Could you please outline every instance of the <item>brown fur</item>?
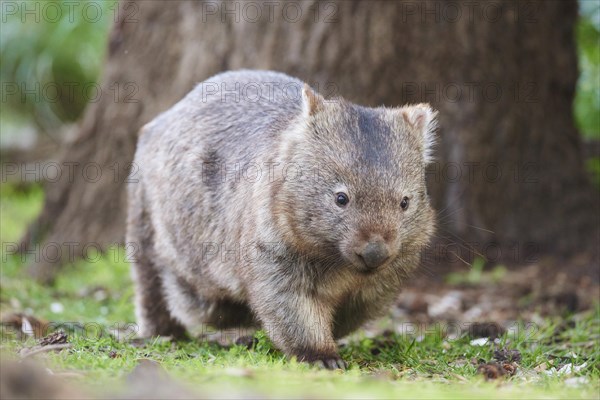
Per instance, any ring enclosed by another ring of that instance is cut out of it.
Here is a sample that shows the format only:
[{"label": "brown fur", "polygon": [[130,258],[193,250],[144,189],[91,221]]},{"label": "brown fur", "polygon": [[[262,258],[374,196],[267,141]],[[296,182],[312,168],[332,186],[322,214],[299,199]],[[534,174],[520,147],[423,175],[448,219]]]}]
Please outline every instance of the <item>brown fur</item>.
[{"label": "brown fur", "polygon": [[[280,349],[305,361],[318,362],[331,369],[343,366],[334,341],[360,327],[365,321],[381,315],[398,294],[404,276],[418,264],[421,249],[426,246],[434,230],[434,219],[425,188],[425,167],[431,158],[435,113],[425,104],[394,109],[361,107],[339,99],[327,101],[299,80],[278,73],[263,71],[242,71],[220,74],[202,83],[179,103],[147,125],[141,135],[135,160],[139,167],[139,182],[131,185],[129,197],[128,241],[139,244],[140,251],[133,263],[138,321],[143,335],[176,334],[208,323],[223,329],[252,325],[261,326]],[[268,85],[276,89],[262,92],[258,99],[232,95],[232,88]],[[254,179],[234,172],[234,165],[259,165],[262,172]],[[350,202],[345,206],[336,205],[337,192],[347,193]],[[207,85],[220,88],[218,93],[208,96]],[[297,96],[286,95],[282,88],[295,88]],[[229,172],[224,178],[215,166],[225,166]],[[399,206],[405,196],[410,200],[406,211]]]}]

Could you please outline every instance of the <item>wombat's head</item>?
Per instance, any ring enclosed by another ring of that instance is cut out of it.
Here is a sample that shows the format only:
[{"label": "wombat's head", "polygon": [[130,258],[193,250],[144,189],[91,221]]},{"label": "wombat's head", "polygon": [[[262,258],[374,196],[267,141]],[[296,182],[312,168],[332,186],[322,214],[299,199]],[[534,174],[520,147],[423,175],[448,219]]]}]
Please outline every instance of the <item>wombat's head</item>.
[{"label": "wombat's head", "polygon": [[302,175],[285,181],[280,188],[279,195],[286,206],[286,224],[295,244],[302,252],[319,255],[333,265],[368,273],[390,266],[397,268],[409,268],[416,264],[421,250],[428,242],[434,230],[434,213],[430,206],[425,184],[425,168],[432,158],[436,112],[425,104],[393,108],[364,108],[339,99],[327,101],[307,86],[303,90],[303,119],[297,132],[290,133],[290,142],[287,148],[287,160],[302,168]]}]

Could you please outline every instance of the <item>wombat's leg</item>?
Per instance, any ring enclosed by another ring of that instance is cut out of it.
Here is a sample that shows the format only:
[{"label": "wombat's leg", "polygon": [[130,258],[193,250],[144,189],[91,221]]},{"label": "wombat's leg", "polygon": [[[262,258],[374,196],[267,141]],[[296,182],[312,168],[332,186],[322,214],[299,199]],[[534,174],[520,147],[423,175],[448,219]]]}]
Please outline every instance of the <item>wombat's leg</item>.
[{"label": "wombat's leg", "polygon": [[[376,282],[372,282],[365,288],[344,301],[339,308],[335,309],[333,320],[333,335],[336,340],[354,331],[367,321],[380,316],[396,298],[398,291],[389,290],[389,283],[398,282],[398,288],[401,282],[393,271],[385,278],[380,278]],[[384,287],[388,288],[387,292]]]},{"label": "wombat's leg", "polygon": [[159,268],[155,263],[154,232],[149,217],[143,207],[143,198],[136,196],[136,191],[141,191],[142,187],[136,187],[130,193],[130,202],[127,232],[127,247],[134,249],[130,257],[132,277],[135,284],[135,299],[136,315],[139,326],[139,336],[146,337],[161,335],[168,336],[173,336],[177,338],[185,337],[185,328],[171,317],[166,304]]},{"label": "wombat's leg", "polygon": [[162,283],[156,267],[146,256],[140,255],[136,261],[132,263],[132,272],[136,286],[136,315],[139,326],[139,335],[143,337],[158,336],[172,336],[176,338],[184,338],[186,330],[183,326],[171,317],[164,297]]},{"label": "wombat's leg", "polygon": [[[273,290],[273,286],[267,290],[263,290],[259,287],[254,288],[251,303],[253,309],[265,330],[276,346],[290,356],[296,355],[298,360],[318,364],[330,369],[345,368],[345,364],[337,352],[337,346],[333,338],[331,323],[331,310],[317,299],[305,293],[294,292],[289,286],[281,290]],[[272,280],[269,284],[275,284]]]},{"label": "wombat's leg", "polygon": [[335,313],[333,325],[333,335],[335,339],[341,338],[356,330],[369,318],[370,312],[375,314],[375,310],[370,311],[370,307],[366,304],[364,300],[355,298],[345,304],[339,309]]}]

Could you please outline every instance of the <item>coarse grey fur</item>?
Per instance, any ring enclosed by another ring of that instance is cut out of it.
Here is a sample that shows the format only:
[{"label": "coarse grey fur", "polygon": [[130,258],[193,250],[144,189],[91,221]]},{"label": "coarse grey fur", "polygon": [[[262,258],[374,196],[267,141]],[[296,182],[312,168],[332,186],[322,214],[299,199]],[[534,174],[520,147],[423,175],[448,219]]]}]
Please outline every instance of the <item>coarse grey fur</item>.
[{"label": "coarse grey fur", "polygon": [[[334,340],[355,330],[367,320],[381,315],[396,297],[406,274],[419,264],[420,250],[426,246],[434,230],[434,218],[425,189],[425,166],[430,160],[436,114],[426,104],[395,108],[365,108],[340,99],[326,100],[300,81],[280,73],[243,70],[219,74],[198,85],[184,99],[141,129],[129,191],[128,244],[138,248],[131,267],[136,287],[136,312],[142,335],[184,335],[184,331],[208,324],[222,329],[254,325],[262,327],[281,350],[308,362],[320,362],[331,368],[343,366]],[[340,192],[347,193],[348,205],[335,204]]]}]

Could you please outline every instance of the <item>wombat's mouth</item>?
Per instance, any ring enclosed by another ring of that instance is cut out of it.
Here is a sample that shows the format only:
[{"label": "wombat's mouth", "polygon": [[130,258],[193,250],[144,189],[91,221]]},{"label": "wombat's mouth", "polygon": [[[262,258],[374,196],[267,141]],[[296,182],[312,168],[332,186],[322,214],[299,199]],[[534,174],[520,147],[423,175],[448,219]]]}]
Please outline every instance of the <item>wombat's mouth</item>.
[{"label": "wombat's mouth", "polygon": [[357,256],[352,257],[347,257],[351,264],[351,267],[361,275],[368,276],[373,275],[385,269],[391,265],[393,257],[388,257],[385,261],[380,264],[376,266],[369,266],[364,260]]}]

